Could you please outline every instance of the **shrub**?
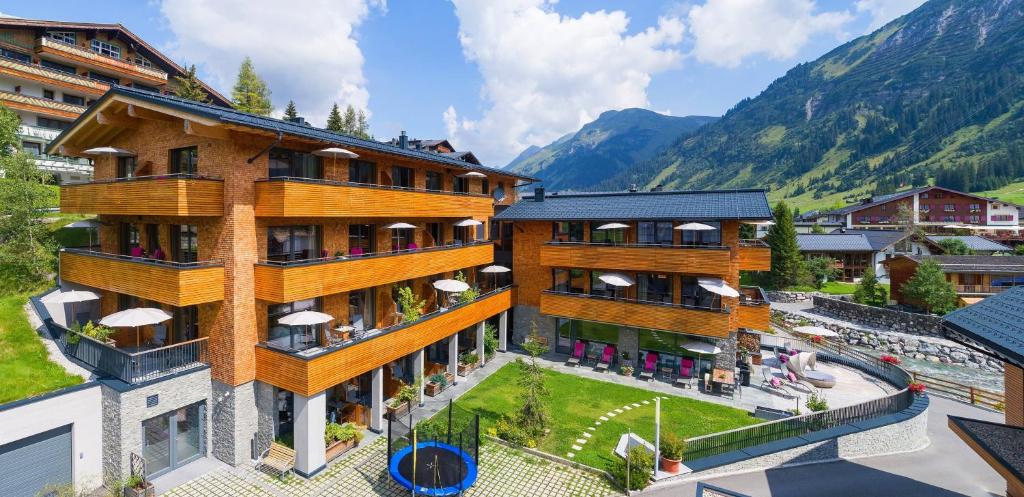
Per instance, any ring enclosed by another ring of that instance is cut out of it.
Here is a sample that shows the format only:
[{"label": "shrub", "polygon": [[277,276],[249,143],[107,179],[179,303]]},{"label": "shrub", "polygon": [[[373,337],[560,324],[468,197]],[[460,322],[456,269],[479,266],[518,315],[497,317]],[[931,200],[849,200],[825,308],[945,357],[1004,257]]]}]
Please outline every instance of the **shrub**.
[{"label": "shrub", "polygon": [[485,357],[489,360],[493,357],[497,350],[498,345],[497,330],[494,326],[488,323],[485,323],[484,328],[484,345]]},{"label": "shrub", "polygon": [[325,428],[325,443],[329,445],[335,442],[346,442],[355,439],[357,443],[361,441],[363,437],[363,433],[354,424],[349,422],[341,424],[332,422],[327,424]]},{"label": "shrub", "polygon": [[627,376],[632,376],[634,372],[634,368],[631,366],[625,365],[620,368],[620,371],[622,375]]},{"label": "shrub", "polygon": [[495,424],[492,429],[493,435],[513,445],[524,447],[536,447],[536,440],[531,438],[521,426],[506,416],[502,416]]},{"label": "shrub", "polygon": [[884,286],[879,284],[873,268],[868,268],[865,271],[860,282],[857,286],[854,293],[854,301],[861,304],[878,307],[884,307],[888,302],[888,294]]},{"label": "shrub", "polygon": [[805,406],[813,412],[825,411],[829,409],[826,398],[818,390],[810,394],[805,404]]},{"label": "shrub", "polygon": [[431,383],[438,384],[443,390],[447,385],[447,379],[445,375],[441,373],[437,373],[430,376],[427,380]]},{"label": "shrub", "polygon": [[661,456],[667,459],[674,460],[682,460],[687,448],[686,440],[671,432],[667,432],[661,438],[659,447],[661,452]]},{"label": "shrub", "polygon": [[609,464],[608,471],[621,488],[627,488],[627,472],[628,474],[628,490],[641,490],[647,487],[653,474],[653,456],[644,446],[638,445],[628,451],[629,458],[628,467],[626,459],[616,457],[614,461]]},{"label": "shrub", "polygon": [[[480,291],[478,287],[471,285],[468,289],[459,294],[459,299],[460,303],[468,303],[473,301],[480,296]],[[455,274],[455,280],[462,282],[467,283],[467,279],[461,270]]]},{"label": "shrub", "polygon": [[409,286],[399,288],[398,293],[398,306],[402,315],[402,324],[418,321],[421,318],[426,302],[418,297]]},{"label": "shrub", "polygon": [[68,341],[73,344],[79,342],[79,335],[91,338],[101,342],[106,342],[114,332],[114,329],[103,325],[93,323],[92,321],[88,321],[84,326],[77,323],[71,328],[79,334],[69,334]]},{"label": "shrub", "polygon": [[477,364],[479,361],[479,357],[477,353],[473,352],[468,352],[463,354],[459,357],[459,361],[461,364],[470,365]]},{"label": "shrub", "polygon": [[901,361],[898,357],[891,355],[883,355],[879,358],[881,362],[895,365],[900,365]]}]

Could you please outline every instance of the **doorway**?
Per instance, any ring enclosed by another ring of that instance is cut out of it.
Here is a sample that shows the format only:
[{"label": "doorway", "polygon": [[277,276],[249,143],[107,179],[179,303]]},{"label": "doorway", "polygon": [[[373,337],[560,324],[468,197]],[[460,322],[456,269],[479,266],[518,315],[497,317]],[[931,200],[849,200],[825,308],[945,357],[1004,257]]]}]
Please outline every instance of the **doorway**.
[{"label": "doorway", "polygon": [[205,415],[205,404],[199,403],[177,409],[142,422],[143,436],[142,454],[146,464],[146,477],[151,478],[180,467],[202,456],[205,452],[205,429],[202,420]]}]

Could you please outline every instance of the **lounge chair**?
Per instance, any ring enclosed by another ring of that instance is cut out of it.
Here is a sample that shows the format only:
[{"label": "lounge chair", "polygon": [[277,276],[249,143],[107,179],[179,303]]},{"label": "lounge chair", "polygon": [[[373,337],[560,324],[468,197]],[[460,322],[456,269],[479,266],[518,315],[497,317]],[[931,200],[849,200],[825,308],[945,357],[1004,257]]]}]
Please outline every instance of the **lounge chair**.
[{"label": "lounge chair", "polygon": [[575,344],[573,353],[567,362],[567,365],[576,366],[578,367],[583,356],[585,348],[585,343],[578,340]]},{"label": "lounge chair", "polygon": [[692,388],[693,370],[693,366],[694,364],[693,359],[687,357],[681,359],[680,365],[679,376],[676,378],[675,385],[685,388]]},{"label": "lounge chair", "polygon": [[784,387],[783,381],[772,373],[770,367],[766,366],[762,368],[762,373],[763,379],[760,386],[766,389],[770,392],[776,392],[786,397],[794,398],[794,395]]},{"label": "lounge chair", "polygon": [[595,367],[596,370],[607,370],[610,366],[610,364],[615,352],[615,348],[610,345],[606,345],[598,362]]},{"label": "lounge chair", "polygon": [[644,379],[648,381],[653,380],[654,373],[658,358],[657,354],[653,352],[647,352],[645,358],[645,362],[644,367],[640,374],[640,379]]}]

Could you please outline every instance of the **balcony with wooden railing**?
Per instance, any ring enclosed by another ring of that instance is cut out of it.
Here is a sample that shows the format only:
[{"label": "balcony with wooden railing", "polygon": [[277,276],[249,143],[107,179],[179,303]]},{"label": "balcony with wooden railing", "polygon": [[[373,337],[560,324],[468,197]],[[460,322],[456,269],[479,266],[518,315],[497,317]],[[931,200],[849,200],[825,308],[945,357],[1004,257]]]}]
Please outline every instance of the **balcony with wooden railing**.
[{"label": "balcony with wooden railing", "polygon": [[739,254],[739,269],[750,271],[767,271],[771,270],[771,249],[763,240],[755,239],[750,240],[741,240],[740,244],[738,248]]},{"label": "balcony with wooden railing", "polygon": [[286,177],[257,180],[255,188],[255,215],[267,217],[348,217],[361,218],[440,217],[456,217],[484,219],[493,215],[493,201],[489,195],[461,193],[327,180]]},{"label": "balcony with wooden railing", "polygon": [[550,290],[545,290],[540,297],[540,312],[545,315],[605,323],[609,324],[699,335],[711,337],[728,337],[730,330],[730,309],[726,307],[705,307],[638,300]]},{"label": "balcony with wooden railing", "polygon": [[494,256],[493,243],[488,240],[459,245],[450,245],[367,254],[331,257],[298,261],[262,261],[255,266],[255,287],[256,299],[284,303],[418,278],[460,269],[492,263]]},{"label": "balcony with wooden railing", "polygon": [[0,104],[12,109],[60,117],[67,119],[75,119],[87,109],[83,106],[75,105],[44,98],[31,96],[19,93],[0,91]]},{"label": "balcony with wooden railing", "polygon": [[729,273],[731,253],[729,247],[717,245],[688,245],[621,243],[611,244],[603,243],[550,241],[540,248],[540,264],[544,266],[624,270],[645,272],[706,274],[725,275]]},{"label": "balcony with wooden railing", "polygon": [[509,309],[511,305],[511,288],[505,287],[482,295],[473,301],[424,315],[417,321],[381,329],[357,332],[349,339],[336,343],[323,342],[320,346],[300,351],[278,348],[268,342],[256,345],[256,379],[303,396],[310,396],[414,352]]},{"label": "balcony with wooden railing", "polygon": [[120,73],[125,73],[133,77],[146,80],[156,84],[167,84],[169,74],[155,67],[148,67],[122,59],[103,55],[86,48],[58,41],[51,38],[43,37],[38,39],[38,52],[46,54],[51,54],[82,64]]},{"label": "balcony with wooden railing", "polygon": [[33,81],[50,85],[54,85],[95,96],[101,96],[110,86],[105,83],[82,77],[77,75],[48,68],[36,63],[32,63],[5,57],[0,57],[0,74]]},{"label": "balcony with wooden railing", "polygon": [[736,308],[736,327],[745,328],[752,330],[767,331],[771,330],[770,317],[770,305],[764,292],[760,287],[740,287],[740,300],[739,304]]},{"label": "balcony with wooden railing", "polygon": [[60,275],[63,280],[99,289],[133,296],[179,307],[224,300],[224,268],[221,263],[214,261],[187,263],[172,262],[76,249],[62,249],[60,256]]},{"label": "balcony with wooden railing", "polygon": [[97,180],[87,183],[60,186],[60,209],[64,213],[153,216],[222,216],[224,211],[223,198],[223,181],[215,178],[184,174],[165,175]]},{"label": "balcony with wooden railing", "polygon": [[977,284],[979,285],[956,285],[955,287],[957,295],[992,295],[1014,287],[1012,286],[996,286]]}]

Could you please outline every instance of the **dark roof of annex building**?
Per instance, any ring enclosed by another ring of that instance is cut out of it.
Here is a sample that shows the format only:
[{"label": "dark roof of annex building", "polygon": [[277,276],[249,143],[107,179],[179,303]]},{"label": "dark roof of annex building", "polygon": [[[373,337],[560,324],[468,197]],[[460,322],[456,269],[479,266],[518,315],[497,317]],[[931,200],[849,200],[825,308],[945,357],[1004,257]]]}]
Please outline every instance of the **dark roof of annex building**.
[{"label": "dark roof of annex building", "polygon": [[496,220],[515,221],[658,220],[769,220],[773,215],[764,191],[759,189],[741,190],[671,191],[570,193],[566,194],[550,193],[543,196],[543,200],[539,200],[534,196],[526,196],[496,216]]},{"label": "dark roof of annex building", "polygon": [[986,197],[974,194],[936,186],[925,186],[885,195],[871,196],[870,201],[857,203],[838,209],[829,212],[828,214],[839,215],[843,215],[879,205],[892,201],[912,196],[912,195],[934,189],[936,189],[989,201],[1003,203],[1009,205],[1015,205],[1015,204],[994,198]]},{"label": "dark roof of annex building", "polygon": [[977,251],[1006,252],[1011,252],[1014,250],[1007,246],[980,236],[974,235],[928,235],[927,239],[931,242],[938,244],[945,240],[953,239],[962,241],[969,249]]},{"label": "dark roof of annex building", "polygon": [[1024,287],[1013,287],[986,298],[977,303],[951,312],[942,319],[947,332],[952,332],[952,338],[968,345],[996,355],[1020,367],[1024,367],[1024,335],[1021,331],[1020,323],[1024,322]]},{"label": "dark roof of annex building", "polygon": [[881,251],[902,240],[911,236],[913,233],[909,231],[891,230],[853,229],[839,228],[841,229],[831,231],[831,235],[840,234],[859,234],[864,236],[873,251]]},{"label": "dark roof of annex building", "polygon": [[803,252],[871,252],[875,250],[872,246],[867,237],[860,233],[852,234],[844,234],[837,233],[833,234],[797,234],[796,239],[799,250]]},{"label": "dark roof of annex building", "polygon": [[67,134],[71,133],[79,123],[90,118],[94,109],[99,109],[105,101],[115,96],[120,95],[229,124],[251,127],[309,139],[322,141],[326,144],[335,144],[371,150],[377,152],[442,163],[457,168],[503,175],[533,181],[538,179],[502,170],[475,164],[429,151],[404,148],[373,140],[366,140],[294,122],[246,113],[237,110],[122,86],[112,86],[89,110],[81,115],[64,131],[48,145],[48,150],[55,150]]},{"label": "dark roof of annex building", "polygon": [[936,262],[945,273],[952,273],[974,272],[979,273],[1024,273],[1024,256],[998,255],[908,255],[886,260],[885,263],[903,258],[909,259],[919,263],[930,261]]}]

